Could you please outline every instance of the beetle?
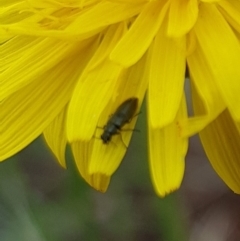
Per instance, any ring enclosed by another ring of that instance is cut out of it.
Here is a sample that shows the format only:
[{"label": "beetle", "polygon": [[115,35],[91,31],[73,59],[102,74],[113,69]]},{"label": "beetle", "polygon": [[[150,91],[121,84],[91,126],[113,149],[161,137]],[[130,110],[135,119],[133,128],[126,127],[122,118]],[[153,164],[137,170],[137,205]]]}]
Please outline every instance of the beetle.
[{"label": "beetle", "polygon": [[116,110],[113,115],[112,115],[103,129],[104,129],[103,133],[101,136],[101,138],[104,144],[106,144],[110,142],[113,135],[119,134],[121,130],[122,127],[127,123],[129,123],[134,116],[135,113],[138,105],[138,98],[130,98],[126,100],[116,109]]}]

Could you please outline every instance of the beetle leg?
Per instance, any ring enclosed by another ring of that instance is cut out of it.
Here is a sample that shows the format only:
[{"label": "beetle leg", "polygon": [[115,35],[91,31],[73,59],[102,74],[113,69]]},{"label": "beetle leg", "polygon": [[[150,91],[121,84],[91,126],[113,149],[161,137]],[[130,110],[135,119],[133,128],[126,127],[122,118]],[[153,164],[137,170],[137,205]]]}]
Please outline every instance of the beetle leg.
[{"label": "beetle leg", "polygon": [[138,129],[121,129],[121,131],[131,131],[140,132],[140,130]]},{"label": "beetle leg", "polygon": [[121,134],[122,133],[119,133],[121,137],[121,140],[126,149],[129,147],[125,144],[125,143]]}]

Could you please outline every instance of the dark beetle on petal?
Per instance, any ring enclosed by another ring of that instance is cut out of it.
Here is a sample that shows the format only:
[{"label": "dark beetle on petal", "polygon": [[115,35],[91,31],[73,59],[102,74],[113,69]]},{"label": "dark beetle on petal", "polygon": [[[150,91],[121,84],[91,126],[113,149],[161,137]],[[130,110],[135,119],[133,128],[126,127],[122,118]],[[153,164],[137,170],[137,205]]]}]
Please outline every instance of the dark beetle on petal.
[{"label": "dark beetle on petal", "polygon": [[120,105],[115,112],[110,118],[107,123],[105,127],[104,125],[104,131],[102,135],[101,134],[101,138],[104,144],[106,144],[111,141],[112,136],[120,133],[122,127],[127,123],[129,123],[134,116],[135,113],[138,105],[138,98],[129,98]]}]

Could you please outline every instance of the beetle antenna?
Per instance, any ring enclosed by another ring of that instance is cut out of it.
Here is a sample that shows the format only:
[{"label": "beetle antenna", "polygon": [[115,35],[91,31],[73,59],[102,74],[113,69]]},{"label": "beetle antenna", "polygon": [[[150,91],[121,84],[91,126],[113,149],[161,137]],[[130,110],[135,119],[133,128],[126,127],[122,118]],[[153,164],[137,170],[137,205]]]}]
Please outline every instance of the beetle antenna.
[{"label": "beetle antenna", "polygon": [[139,129],[121,129],[121,131],[130,131],[141,132]]},{"label": "beetle antenna", "polygon": [[142,112],[141,111],[137,113],[128,121],[129,124],[132,120],[132,119],[141,114]]},{"label": "beetle antenna", "polygon": [[139,112],[135,114],[132,118],[133,118],[141,114],[142,112],[140,110]]}]

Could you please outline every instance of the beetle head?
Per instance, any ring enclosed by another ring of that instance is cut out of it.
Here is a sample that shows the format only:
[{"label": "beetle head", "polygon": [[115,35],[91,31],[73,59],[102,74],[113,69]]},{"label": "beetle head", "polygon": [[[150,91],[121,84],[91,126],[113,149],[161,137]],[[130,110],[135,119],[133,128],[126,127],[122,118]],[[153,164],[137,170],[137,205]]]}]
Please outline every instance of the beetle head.
[{"label": "beetle head", "polygon": [[101,136],[101,138],[104,144],[106,144],[110,142],[111,138],[111,133],[105,131]]}]

